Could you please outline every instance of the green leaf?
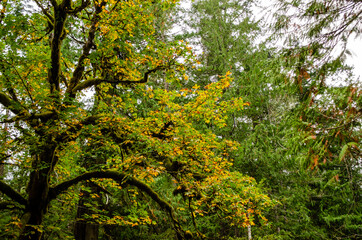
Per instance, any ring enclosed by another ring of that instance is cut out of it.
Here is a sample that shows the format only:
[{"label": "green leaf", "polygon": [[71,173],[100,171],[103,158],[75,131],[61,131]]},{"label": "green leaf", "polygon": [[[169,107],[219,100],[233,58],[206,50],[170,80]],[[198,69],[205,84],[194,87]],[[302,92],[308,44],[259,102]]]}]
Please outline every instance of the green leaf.
[{"label": "green leaf", "polygon": [[347,153],[348,147],[350,145],[347,144],[345,145],[344,145],[339,155],[339,161],[343,161]]}]

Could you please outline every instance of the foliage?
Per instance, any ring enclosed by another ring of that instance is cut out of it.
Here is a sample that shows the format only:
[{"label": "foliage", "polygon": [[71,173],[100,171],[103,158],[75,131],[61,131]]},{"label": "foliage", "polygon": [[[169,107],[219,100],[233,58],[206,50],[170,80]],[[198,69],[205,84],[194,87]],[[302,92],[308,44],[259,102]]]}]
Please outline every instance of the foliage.
[{"label": "foliage", "polygon": [[362,4],[360,1],[348,1],[350,0],[336,1],[305,0],[289,1],[277,0],[273,7],[278,10],[272,12],[276,19],[272,27],[278,33],[282,33],[288,36],[284,38],[286,44],[293,48],[297,46],[308,46],[309,50],[319,55],[319,62],[323,63],[335,58],[345,58],[345,55],[350,53],[347,47],[348,40],[359,37],[361,30],[361,25],[360,20],[362,12],[361,8]]},{"label": "foliage", "polygon": [[[209,0],[192,1],[190,11],[180,11],[174,0],[141,1],[97,0],[3,0],[0,6],[0,136],[0,228],[0,238],[10,239],[250,239],[249,234],[256,239],[359,239],[361,235],[360,181],[361,177],[361,85],[344,61],[348,51],[345,47],[350,37],[360,35],[361,2],[357,1],[279,1],[272,9],[273,21],[255,20],[254,13],[259,1]],[[181,20],[186,32],[172,35],[171,28]],[[280,33],[285,43],[279,48],[274,40]],[[274,31],[270,38],[266,38],[266,26]]]},{"label": "foliage", "polygon": [[[3,125],[1,137],[5,144],[1,145],[2,161],[7,165],[5,178],[0,183],[2,206],[11,218],[2,220],[2,237],[24,239],[39,239],[43,237],[70,238],[73,224],[104,225],[101,230],[104,237],[114,233],[111,226],[136,227],[150,229],[159,222],[152,212],[163,210],[174,233],[180,239],[204,235],[198,229],[198,220],[219,214],[225,224],[235,224],[239,227],[250,225],[257,218],[264,219],[264,211],[274,205],[254,179],[231,171],[232,160],[228,157],[238,144],[225,138],[220,138],[205,126],[212,123],[215,128],[226,127],[229,113],[242,110],[245,104],[240,97],[223,100],[223,94],[233,80],[227,71],[219,80],[201,87],[197,84],[191,87],[172,90],[159,88],[157,71],[163,73],[162,80],[176,85],[185,79],[185,66],[193,61],[194,55],[183,41],[160,40],[161,35],[155,32],[156,13],[173,8],[175,1],[105,1],[37,0],[27,6],[28,1],[6,1],[2,3],[0,52],[0,85],[1,121]],[[156,192],[156,179],[167,177],[170,182],[163,195]],[[186,231],[182,221],[185,209],[192,215],[193,227]],[[74,217],[74,210],[78,204],[88,210]],[[92,232],[98,234],[97,226]]]},{"label": "foliage", "polygon": [[[281,202],[268,216],[270,229],[253,227],[253,237],[269,236],[284,239],[310,239],[359,238],[358,227],[348,219],[358,219],[360,215],[359,197],[356,198],[357,187],[351,183],[359,181],[360,137],[358,133],[360,127],[358,107],[360,100],[360,86],[356,84],[350,68],[345,66],[343,54],[334,59],[330,54],[337,44],[346,44],[339,41],[339,37],[352,33],[347,31],[328,37],[307,32],[315,27],[311,19],[320,20],[303,13],[304,7],[312,1],[279,1],[283,8],[278,11],[272,10],[280,19],[285,19],[290,27],[298,27],[298,31],[291,30],[277,21],[274,26],[283,34],[288,33],[289,40],[282,49],[268,48],[272,43],[270,38],[263,44],[256,44],[248,39],[258,39],[266,30],[258,31],[263,25],[250,24],[249,9],[253,1],[239,1],[239,5],[233,5],[234,1],[195,1],[188,24],[193,29],[186,35],[197,49],[202,49],[200,60],[201,71],[194,71],[192,79],[202,79],[203,83],[212,81],[218,73],[230,70],[236,80],[225,93],[224,98],[240,96],[250,104],[242,113],[232,112],[228,126],[220,131],[214,129],[218,135],[240,142],[238,149],[232,156],[234,160],[234,169],[255,178],[269,188],[270,195]],[[346,26],[355,26],[354,31],[358,34],[358,22],[354,21],[354,12],[360,12],[358,3],[350,3],[346,5],[346,10],[353,5],[352,10],[344,15]],[[321,187],[331,185],[336,174],[349,182],[349,186],[337,180],[337,188]],[[338,163],[345,155],[348,149],[352,149],[351,161],[344,165]],[[324,21],[320,29],[326,32],[332,21]],[[336,84],[342,80],[348,87],[331,86],[330,82]],[[342,7],[338,2],[327,2],[335,8]],[[341,206],[349,206],[349,214],[343,213]],[[339,15],[338,9],[334,9],[329,15]],[[229,21],[236,15],[240,16],[237,21]],[[340,142],[334,137],[342,134]],[[331,147],[335,154],[327,153]],[[335,166],[325,168],[323,164]],[[234,237],[238,233],[228,233]],[[297,11],[291,11],[294,6]],[[243,9],[238,8],[243,5]]]}]

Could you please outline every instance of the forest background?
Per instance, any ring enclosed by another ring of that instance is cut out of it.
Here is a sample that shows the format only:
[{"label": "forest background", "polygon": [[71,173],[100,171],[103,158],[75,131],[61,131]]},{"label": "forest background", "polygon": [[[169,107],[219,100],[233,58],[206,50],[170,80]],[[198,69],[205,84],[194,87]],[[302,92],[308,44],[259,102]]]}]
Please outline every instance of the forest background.
[{"label": "forest background", "polygon": [[[7,239],[323,239],[358,239],[362,238],[361,191],[361,82],[346,61],[351,53],[347,47],[352,38],[359,39],[361,31],[362,2],[349,0],[275,0],[270,8],[263,9],[261,0],[193,0],[187,9],[183,8],[184,1],[164,0],[21,0],[2,0],[0,7],[0,183],[0,239]],[[263,18],[254,16],[256,9],[263,14]]]}]

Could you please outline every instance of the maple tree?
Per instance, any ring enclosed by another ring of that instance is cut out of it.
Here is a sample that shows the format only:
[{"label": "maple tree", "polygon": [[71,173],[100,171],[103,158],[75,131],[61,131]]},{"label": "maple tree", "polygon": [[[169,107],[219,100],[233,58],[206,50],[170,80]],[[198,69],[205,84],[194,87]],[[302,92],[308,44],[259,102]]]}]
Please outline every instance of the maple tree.
[{"label": "maple tree", "polygon": [[[260,42],[266,30],[261,21],[253,21],[253,8],[259,1],[209,0],[193,1],[190,13],[176,12],[176,0],[143,1],[101,0],[3,0],[0,6],[0,139],[0,238],[37,239],[80,239],[109,238],[132,239],[237,238],[244,236],[265,239],[356,239],[360,237],[360,169],[361,85],[343,61],[348,51],[345,47],[351,36],[360,34],[361,3],[357,1],[278,1],[278,9],[271,9],[277,20],[267,27],[291,39],[280,49],[274,48],[273,36]],[[174,22],[184,18],[190,31],[180,35],[167,34]],[[332,54],[337,45],[343,47],[337,56]]]},{"label": "maple tree", "polygon": [[[203,88],[197,85],[177,90],[170,90],[153,87],[160,72],[167,81],[177,83],[187,78],[184,65],[193,61],[194,55],[184,41],[160,41],[155,36],[155,13],[169,9],[175,5],[175,1],[64,0],[34,0],[30,5],[28,1],[2,1],[1,9],[0,50],[0,94],[2,131],[1,161],[6,167],[6,174],[0,182],[1,208],[9,214],[2,226],[2,236],[23,239],[38,239],[61,230],[47,219],[53,217],[47,212],[60,201],[74,206],[84,192],[76,188],[82,181],[92,184],[106,194],[120,195],[125,188],[133,192],[133,203],[138,203],[137,195],[143,193],[146,199],[153,201],[168,214],[178,239],[189,238],[192,233],[183,229],[180,219],[180,212],[188,210],[193,220],[195,236],[202,237],[203,233],[197,229],[197,218],[215,214],[241,227],[251,225],[257,217],[266,222],[263,211],[275,204],[262,191],[253,178],[230,171],[231,161],[228,156],[237,146],[236,142],[217,137],[212,131],[200,127],[199,122],[211,123],[218,128],[225,128],[228,114],[234,111],[241,111],[245,104],[239,96],[227,101],[222,100],[223,91],[229,87],[232,79],[228,72],[219,81],[207,85]],[[126,216],[102,214],[102,209],[97,207],[90,216],[90,221],[106,225],[127,225],[131,226],[155,224],[145,211]],[[156,192],[154,183],[157,179],[168,175],[171,186],[168,191],[185,198],[176,209],[170,202],[171,196],[167,198]],[[101,204],[103,197],[92,190],[86,199]],[[57,211],[65,209],[64,203]]]}]

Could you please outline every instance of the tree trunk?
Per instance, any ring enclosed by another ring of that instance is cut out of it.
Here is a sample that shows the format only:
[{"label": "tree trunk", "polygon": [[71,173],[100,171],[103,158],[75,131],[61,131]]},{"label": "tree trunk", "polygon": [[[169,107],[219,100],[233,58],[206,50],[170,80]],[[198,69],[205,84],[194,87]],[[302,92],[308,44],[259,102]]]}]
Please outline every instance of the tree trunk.
[{"label": "tree trunk", "polygon": [[30,181],[27,188],[28,196],[28,205],[23,216],[22,222],[24,223],[23,230],[19,238],[21,240],[40,240],[42,237],[42,225],[43,220],[48,208],[49,204],[49,200],[48,196],[49,190],[50,175],[53,170],[53,167],[57,160],[57,158],[55,155],[56,146],[48,142],[47,140],[48,144],[44,144],[43,152],[38,155],[34,155],[33,166],[33,171],[30,175]]},{"label": "tree trunk", "polygon": [[[248,240],[252,240],[252,238],[251,225],[249,222],[248,229]],[[250,222],[250,213],[248,211],[247,215]]]},{"label": "tree trunk", "polygon": [[94,193],[98,192],[96,187],[86,183],[87,187],[91,187],[91,191],[81,191],[81,196],[79,200],[77,211],[76,221],[74,229],[74,236],[76,240],[97,240],[98,238],[99,229],[99,225],[95,223],[85,220],[85,215],[90,215],[95,212],[94,211],[88,207],[87,208],[86,203],[90,201],[94,201],[95,200],[91,199],[91,194]]},{"label": "tree trunk", "polygon": [[251,240],[252,238],[251,229],[251,225],[248,225],[248,240]]},{"label": "tree trunk", "polygon": [[[5,162],[7,154],[7,152],[4,153],[4,157],[5,158],[1,159],[0,164],[0,180],[2,180],[5,176]],[[5,134],[3,141],[4,142],[8,141],[7,140],[8,125],[9,124],[5,122],[4,127],[2,130]],[[6,113],[6,115],[9,115],[9,111],[7,108]]]},{"label": "tree trunk", "polygon": [[40,240],[42,235],[42,231],[41,226],[43,219],[44,215],[47,211],[48,203],[47,197],[49,189],[48,176],[44,175],[44,171],[34,171],[31,175],[31,187],[29,191],[29,195],[28,204],[29,204],[24,215],[23,219],[25,226],[21,235],[19,238],[21,240]]}]

